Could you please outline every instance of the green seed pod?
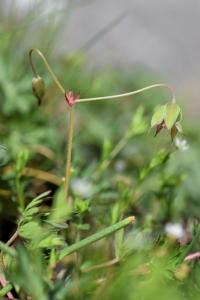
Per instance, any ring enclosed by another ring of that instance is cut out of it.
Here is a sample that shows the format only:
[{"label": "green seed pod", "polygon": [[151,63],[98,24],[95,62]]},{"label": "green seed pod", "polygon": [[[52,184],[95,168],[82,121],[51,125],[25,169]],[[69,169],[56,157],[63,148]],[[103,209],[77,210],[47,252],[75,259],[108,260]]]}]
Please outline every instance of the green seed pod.
[{"label": "green seed pod", "polygon": [[153,127],[158,125],[162,123],[165,117],[166,111],[166,105],[161,105],[163,106],[158,106],[156,107],[153,115],[151,121],[151,128],[153,128]]},{"label": "green seed pod", "polygon": [[172,128],[179,119],[181,116],[181,110],[179,106],[175,103],[169,103],[171,104],[167,104],[166,107],[165,123],[168,130],[171,130]]},{"label": "green seed pod", "polygon": [[34,77],[32,80],[32,87],[33,93],[36,97],[38,100],[38,105],[40,105],[42,101],[42,99],[45,93],[45,84],[42,78],[38,76],[39,77]]}]

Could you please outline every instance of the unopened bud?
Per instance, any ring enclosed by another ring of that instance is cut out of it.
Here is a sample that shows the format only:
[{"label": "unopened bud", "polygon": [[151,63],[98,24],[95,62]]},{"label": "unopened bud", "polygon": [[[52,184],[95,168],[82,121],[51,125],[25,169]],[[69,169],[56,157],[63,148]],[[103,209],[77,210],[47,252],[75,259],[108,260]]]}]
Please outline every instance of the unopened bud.
[{"label": "unopened bud", "polygon": [[32,80],[32,87],[33,93],[36,97],[38,100],[38,105],[40,105],[42,101],[42,99],[45,93],[45,84],[42,78],[38,76],[39,77],[34,77]]},{"label": "unopened bud", "polygon": [[180,122],[182,116],[182,112],[180,107],[175,103],[170,103],[168,104],[156,107],[155,111],[151,120],[151,128],[156,127],[155,137],[162,129],[166,129],[171,132],[170,133],[172,141],[173,141],[178,132],[182,132],[182,130]]},{"label": "unopened bud", "polygon": [[179,106],[175,103],[169,103],[171,104],[167,104],[166,107],[165,123],[168,130],[171,130],[173,126],[174,126],[176,122],[180,120],[181,116],[181,110]]}]

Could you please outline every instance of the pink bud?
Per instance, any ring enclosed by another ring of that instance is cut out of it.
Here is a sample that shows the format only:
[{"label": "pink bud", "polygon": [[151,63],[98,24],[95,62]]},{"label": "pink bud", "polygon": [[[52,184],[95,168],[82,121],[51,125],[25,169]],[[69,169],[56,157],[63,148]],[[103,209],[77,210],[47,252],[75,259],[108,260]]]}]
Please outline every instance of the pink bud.
[{"label": "pink bud", "polygon": [[75,98],[73,91],[68,91],[70,92],[65,92],[65,98],[69,106],[71,107],[76,103],[74,102],[78,99],[80,99],[80,93],[79,91],[77,95]]}]

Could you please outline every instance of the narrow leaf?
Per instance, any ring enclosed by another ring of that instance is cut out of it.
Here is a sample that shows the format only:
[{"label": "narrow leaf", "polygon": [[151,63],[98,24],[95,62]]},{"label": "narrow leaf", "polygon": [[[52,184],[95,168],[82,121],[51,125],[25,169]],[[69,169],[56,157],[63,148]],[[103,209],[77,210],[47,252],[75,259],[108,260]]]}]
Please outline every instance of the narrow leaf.
[{"label": "narrow leaf", "polygon": [[75,252],[76,252],[82,248],[95,242],[110,235],[115,232],[121,229],[134,222],[135,221],[135,217],[132,216],[125,219],[124,220],[117,223],[108,227],[103,230],[84,239],[72,245],[67,247],[61,251],[60,255],[60,259]]}]

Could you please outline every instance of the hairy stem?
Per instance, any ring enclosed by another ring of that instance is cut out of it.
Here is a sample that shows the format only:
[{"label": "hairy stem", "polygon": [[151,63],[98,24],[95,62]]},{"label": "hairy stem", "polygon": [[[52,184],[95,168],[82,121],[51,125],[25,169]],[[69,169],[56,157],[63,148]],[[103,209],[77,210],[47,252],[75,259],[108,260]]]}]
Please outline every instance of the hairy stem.
[{"label": "hairy stem", "polygon": [[62,250],[60,254],[60,259],[75,252],[76,252],[84,247],[89,245],[97,241],[106,237],[119,230],[134,222],[135,221],[135,217],[131,216],[117,223],[106,228],[101,231],[86,238],[82,240],[81,240],[74,244]]}]

